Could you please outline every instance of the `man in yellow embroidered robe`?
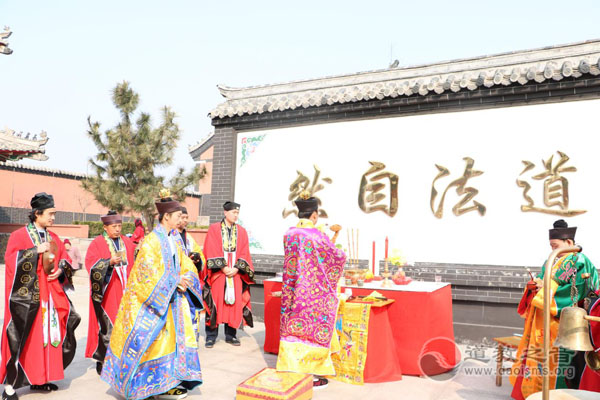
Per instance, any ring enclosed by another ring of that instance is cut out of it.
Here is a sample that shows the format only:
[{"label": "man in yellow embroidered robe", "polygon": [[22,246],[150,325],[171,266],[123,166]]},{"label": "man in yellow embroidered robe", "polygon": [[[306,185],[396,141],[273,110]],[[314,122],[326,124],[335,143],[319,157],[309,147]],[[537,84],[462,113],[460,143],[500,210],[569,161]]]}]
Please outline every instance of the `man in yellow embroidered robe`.
[{"label": "man in yellow embroidered robe", "polygon": [[179,221],[181,212],[179,203],[166,198],[162,204],[157,204],[161,223],[144,239],[130,276],[113,329],[101,377],[116,391],[127,399],[144,399],[151,396],[169,399],[181,399],[187,395],[187,391],[202,383],[197,342],[188,298],[196,302],[195,307],[201,307],[201,292],[197,270],[193,263],[176,244],[172,234]]}]

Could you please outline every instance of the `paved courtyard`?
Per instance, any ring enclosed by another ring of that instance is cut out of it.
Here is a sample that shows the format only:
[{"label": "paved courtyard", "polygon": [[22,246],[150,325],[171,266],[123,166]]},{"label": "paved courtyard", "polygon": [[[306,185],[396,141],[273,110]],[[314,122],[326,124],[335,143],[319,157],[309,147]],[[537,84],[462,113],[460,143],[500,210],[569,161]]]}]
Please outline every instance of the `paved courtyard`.
[{"label": "paved courtyard", "polygon": [[[486,362],[476,359],[469,359],[464,362],[459,373],[451,379],[436,381],[424,378],[405,376],[401,381],[378,384],[352,385],[330,380],[330,386],[314,393],[313,399],[415,399],[424,400],[457,399],[490,400],[510,398],[511,387],[506,377],[501,387],[495,386],[494,363],[490,348],[485,355],[491,359]],[[263,353],[262,346],[264,339],[264,324],[255,322],[255,327],[246,329],[238,335],[242,344],[239,348],[225,343],[222,331],[214,348],[206,350],[203,346],[204,338],[201,338],[200,357],[204,380],[203,385],[191,392],[188,399],[231,400],[235,398],[236,386],[247,378],[265,367],[275,367],[277,356]],[[31,392],[28,388],[22,388],[17,391],[21,399],[27,400],[40,399],[50,400],[55,399],[119,399],[120,397],[101,381],[95,371],[95,364],[92,360],[84,358],[88,319],[88,283],[86,271],[79,271],[75,277],[75,292],[69,295],[82,319],[82,323],[77,330],[77,353],[73,362],[67,369],[65,379],[57,383],[59,391],[50,393]],[[462,345],[463,358],[469,357],[469,349]],[[0,276],[4,277],[4,265],[0,265]],[[0,306],[3,314],[4,301]]]}]

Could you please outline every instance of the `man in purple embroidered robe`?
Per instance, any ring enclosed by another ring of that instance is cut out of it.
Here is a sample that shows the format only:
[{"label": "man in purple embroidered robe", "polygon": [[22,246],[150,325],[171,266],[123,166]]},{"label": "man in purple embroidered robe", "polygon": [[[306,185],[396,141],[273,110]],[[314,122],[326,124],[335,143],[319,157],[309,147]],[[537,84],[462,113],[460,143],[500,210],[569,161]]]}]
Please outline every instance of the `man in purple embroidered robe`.
[{"label": "man in purple embroidered robe", "polygon": [[330,354],[340,349],[335,332],[335,323],[338,305],[337,286],[342,273],[346,257],[343,251],[337,248],[324,233],[315,228],[318,217],[318,200],[303,193],[295,202],[298,207],[300,220],[297,226],[289,229],[284,238],[285,263],[283,277],[280,342],[277,370],[305,373],[316,375],[313,384],[316,389],[327,386],[327,380],[319,376],[328,375],[336,375]]}]

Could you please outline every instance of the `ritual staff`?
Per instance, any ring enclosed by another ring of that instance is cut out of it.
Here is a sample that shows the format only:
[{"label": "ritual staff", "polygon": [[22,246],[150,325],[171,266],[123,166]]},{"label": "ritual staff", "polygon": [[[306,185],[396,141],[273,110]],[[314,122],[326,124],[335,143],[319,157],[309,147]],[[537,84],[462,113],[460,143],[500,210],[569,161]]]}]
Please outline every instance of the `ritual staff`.
[{"label": "ritual staff", "polygon": [[328,382],[324,375],[336,375],[330,354],[339,350],[339,342],[334,330],[338,306],[337,287],[343,272],[346,257],[343,251],[335,247],[326,234],[315,228],[318,218],[318,200],[305,191],[295,203],[299,211],[298,215],[300,219],[296,227],[289,228],[284,237],[284,265],[281,307],[280,344],[276,370],[313,374],[313,388],[325,388]]},{"label": "ritual staff", "polygon": [[153,396],[159,399],[181,399],[187,396],[187,391],[202,383],[197,341],[196,341],[187,294],[201,308],[201,291],[196,268],[192,262],[175,243],[172,233],[177,227],[181,215],[180,204],[170,198],[168,191],[161,191],[161,200],[155,204],[159,215],[159,224],[143,241],[131,272],[114,325],[101,376],[115,391],[127,399],[143,399]]},{"label": "ritual staff", "polygon": [[110,338],[113,326],[134,260],[134,245],[126,236],[121,235],[122,223],[122,217],[112,210],[108,214],[101,217],[104,232],[92,241],[87,251],[85,263],[90,279],[90,292],[88,334],[85,356],[96,360],[96,371],[101,374],[102,366]]},{"label": "ritual staff", "polygon": [[[551,346],[549,359],[550,383],[550,389],[567,388],[565,373],[569,371],[569,366],[574,356],[574,352],[554,346],[558,332],[560,314],[563,308],[568,307],[583,300],[589,292],[597,290],[599,284],[598,275],[595,267],[585,255],[579,252],[562,254],[554,261],[551,272],[551,288],[552,298],[551,303],[550,340]],[[542,390],[543,375],[540,367],[543,363],[543,341],[544,337],[543,326],[544,315],[543,308],[544,299],[543,280],[545,269],[545,264],[535,280],[537,286],[532,297],[527,288],[523,296],[530,296],[531,300],[525,304],[523,315],[525,319],[524,331],[517,351],[516,360],[511,369],[510,381],[513,385],[512,398],[519,400],[524,399],[532,394]],[[557,220],[549,232],[550,245],[553,250],[573,246],[575,239],[576,227],[571,227],[563,220]]]},{"label": "ritual staff", "polygon": [[244,323],[252,328],[253,324],[251,308],[249,284],[254,283],[254,271],[249,250],[249,242],[246,230],[236,223],[239,217],[240,204],[229,201],[223,204],[224,214],[224,219],[220,222],[212,224],[209,228],[204,245],[204,249],[207,260],[207,267],[202,271],[203,293],[205,306],[206,338],[205,346],[210,349],[214,346],[218,333],[219,324],[225,324],[225,330],[226,342],[238,347],[241,343],[237,337],[237,329]]},{"label": "ritual staff", "polygon": [[45,193],[38,193],[31,200],[30,224],[15,231],[10,235],[5,255],[5,296],[3,330],[1,345],[0,380],[5,386],[1,399],[18,399],[14,389],[29,385],[31,390],[51,391],[59,388],[52,382],[64,379],[64,370],[71,362],[75,354],[76,342],[74,331],[81,321],[64,290],[62,282],[66,285],[71,273],[67,254],[61,241],[57,235],[46,229],[54,224],[56,211],[53,196]]}]

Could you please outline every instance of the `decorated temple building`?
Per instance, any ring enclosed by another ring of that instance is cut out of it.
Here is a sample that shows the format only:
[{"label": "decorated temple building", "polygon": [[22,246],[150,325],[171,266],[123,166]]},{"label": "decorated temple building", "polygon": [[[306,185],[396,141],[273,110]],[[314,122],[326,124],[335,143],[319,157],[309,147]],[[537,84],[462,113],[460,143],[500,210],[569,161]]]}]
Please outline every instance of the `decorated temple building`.
[{"label": "decorated temple building", "polygon": [[47,160],[49,158],[44,154],[45,150],[44,145],[48,142],[48,138],[46,132],[42,131],[38,138],[37,134],[32,135],[29,133],[23,134],[23,132],[18,133],[10,129],[0,130],[0,162],[12,161],[14,162],[26,158],[41,161]]},{"label": "decorated temple building", "polygon": [[11,36],[12,32],[9,28],[5,27],[4,31],[0,32],[0,54],[7,55],[8,55],[12,54],[13,50],[9,48],[9,44],[6,40]]}]

